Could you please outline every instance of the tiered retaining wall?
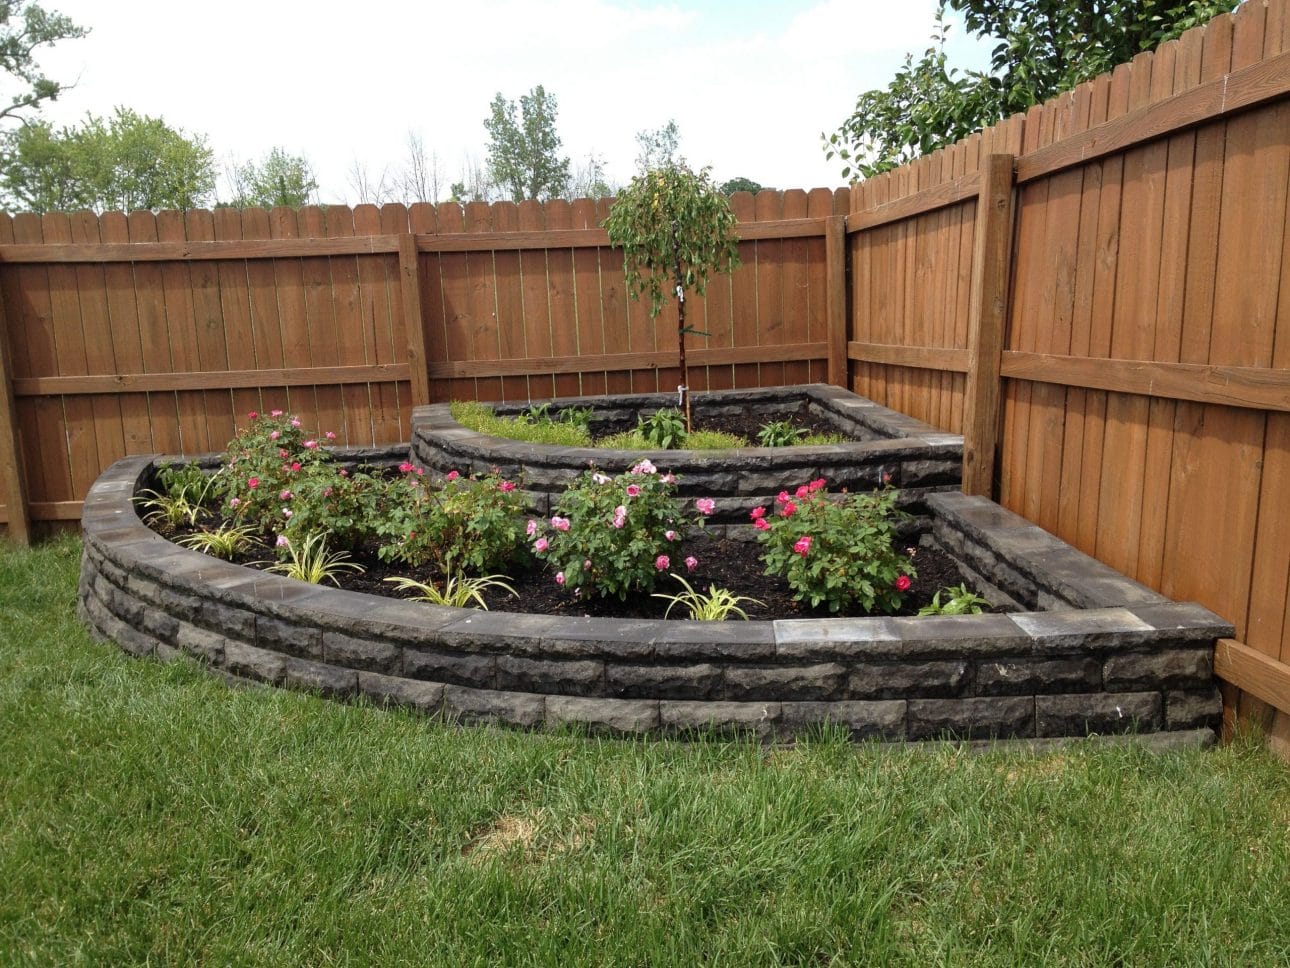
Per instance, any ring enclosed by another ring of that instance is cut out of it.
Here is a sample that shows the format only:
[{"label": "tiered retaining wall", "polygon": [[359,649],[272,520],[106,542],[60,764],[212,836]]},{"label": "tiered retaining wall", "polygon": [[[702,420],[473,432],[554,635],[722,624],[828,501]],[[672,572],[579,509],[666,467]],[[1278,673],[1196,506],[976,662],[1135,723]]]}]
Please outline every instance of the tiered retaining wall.
[{"label": "tiered retaining wall", "polygon": [[131,498],[156,480],[153,458],[119,460],[95,483],[86,502],[80,610],[90,629],[132,653],[167,659],[186,654],[229,676],[344,698],[362,696],[459,721],[538,727],[574,723],[618,733],[677,733],[711,726],[747,729],[765,738],[790,739],[825,722],[843,726],[857,739],[918,740],[934,738],[1057,737],[1102,733],[1212,730],[1221,709],[1211,667],[1214,641],[1231,633],[1230,625],[1198,605],[1170,603],[987,501],[949,492],[928,497],[934,523],[926,539],[957,552],[987,587],[1043,611],[956,617],[836,619],[712,623],[555,617],[442,608],[313,586],[209,558],[164,540],[140,522]]}]

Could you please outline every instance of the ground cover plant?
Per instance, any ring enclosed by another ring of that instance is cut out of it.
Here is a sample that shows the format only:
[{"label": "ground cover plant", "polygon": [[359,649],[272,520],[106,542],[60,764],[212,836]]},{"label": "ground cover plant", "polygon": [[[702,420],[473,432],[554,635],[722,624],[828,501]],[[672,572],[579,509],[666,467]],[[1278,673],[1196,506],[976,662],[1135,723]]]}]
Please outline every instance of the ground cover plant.
[{"label": "ground cover plant", "polygon": [[74,613],[80,543],[70,536],[27,552],[0,545],[0,959],[6,965],[204,964],[843,965],[1281,965],[1290,960],[1284,913],[1290,909],[1290,773],[1249,736],[1226,748],[1160,753],[1080,741],[1051,752],[853,745],[824,732],[789,750],[715,736],[688,742],[616,740],[447,726],[404,714],[268,689],[232,689],[190,664],[137,660],[87,638]]}]

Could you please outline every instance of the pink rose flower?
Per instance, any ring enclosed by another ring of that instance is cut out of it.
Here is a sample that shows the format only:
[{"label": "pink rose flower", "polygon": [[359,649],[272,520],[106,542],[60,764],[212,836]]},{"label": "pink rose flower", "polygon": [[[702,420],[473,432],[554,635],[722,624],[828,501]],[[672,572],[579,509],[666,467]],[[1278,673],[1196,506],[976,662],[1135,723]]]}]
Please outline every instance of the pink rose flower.
[{"label": "pink rose flower", "polygon": [[290,425],[294,428],[298,429],[301,425],[301,421],[297,418],[291,418]]},{"label": "pink rose flower", "polygon": [[288,489],[283,489],[279,495],[279,499],[283,501],[287,501],[291,500],[293,496],[292,492]]},{"label": "pink rose flower", "polygon": [[767,510],[763,505],[750,510],[750,518],[755,521],[762,519],[766,516]]},{"label": "pink rose flower", "polygon": [[684,563],[688,571],[693,571],[698,565],[698,560],[693,556],[686,556]]},{"label": "pink rose flower", "polygon": [[613,526],[617,529],[621,529],[625,524],[625,520],[627,512],[625,506],[621,505],[615,508],[613,522]]},{"label": "pink rose flower", "polygon": [[677,533],[673,530],[669,530],[665,531],[664,537],[667,541],[671,542],[677,540]]},{"label": "pink rose flower", "polygon": [[504,480],[498,485],[501,492],[510,492],[515,490],[516,484],[512,481]]},{"label": "pink rose flower", "polygon": [[655,566],[656,570],[661,571],[665,570],[670,567],[670,558],[666,555],[659,555],[655,560]]},{"label": "pink rose flower", "polygon": [[238,497],[234,497],[229,500],[229,507],[234,508],[240,506],[241,501]]},{"label": "pink rose flower", "polygon": [[550,520],[551,526],[557,530],[563,532],[568,532],[571,526],[571,522],[568,518],[557,516],[553,516]]},{"label": "pink rose flower", "polygon": [[317,441],[312,439],[304,441],[303,445],[306,449],[315,449],[319,446]]},{"label": "pink rose flower", "polygon": [[776,502],[781,504],[786,503],[790,500],[789,496],[786,490],[782,490],[776,497]]},{"label": "pink rose flower", "polygon": [[253,410],[248,413],[248,419],[253,420],[258,419],[259,415],[258,412]]},{"label": "pink rose flower", "polygon": [[695,501],[695,506],[698,511],[705,516],[710,515],[715,511],[715,501],[710,498],[700,498]]},{"label": "pink rose flower", "polygon": [[274,418],[279,417],[283,415],[283,411],[275,409],[271,411],[270,416]]},{"label": "pink rose flower", "polygon": [[276,547],[289,547],[289,540],[285,535],[279,534],[276,539],[275,544]]},{"label": "pink rose flower", "polygon": [[298,472],[302,469],[302,465],[298,462],[293,462],[290,466],[290,470],[293,472]]},{"label": "pink rose flower", "polygon": [[900,575],[896,580],[894,584],[896,589],[900,592],[905,592],[911,587],[911,579],[906,575]]},{"label": "pink rose flower", "polygon": [[247,487],[253,490],[258,487],[260,482],[258,477],[252,477],[248,479]]},{"label": "pink rose flower", "polygon": [[754,521],[754,527],[760,531],[766,531],[770,529],[771,525],[765,518],[759,518]]},{"label": "pink rose flower", "polygon": [[785,518],[790,517],[797,511],[797,505],[790,500],[783,504],[783,506],[780,511],[780,515]]},{"label": "pink rose flower", "polygon": [[336,434],[330,430],[325,433],[325,439],[332,441],[336,439]]},{"label": "pink rose flower", "polygon": [[444,478],[448,481],[453,481],[459,478],[459,472],[456,470],[450,470]]},{"label": "pink rose flower", "polygon": [[667,485],[673,484],[676,480],[675,475],[670,472],[660,477],[661,482]]},{"label": "pink rose flower", "polygon": [[565,573],[562,570],[555,575],[555,582],[559,585],[563,586],[566,581]]},{"label": "pink rose flower", "polygon": [[289,508],[282,508],[282,513],[285,518],[289,518],[293,516],[293,511]]},{"label": "pink rose flower", "polygon": [[526,526],[526,535],[531,538],[536,532],[538,526],[536,520],[530,518]]},{"label": "pink rose flower", "polygon": [[808,486],[809,490],[813,492],[823,489],[826,485],[826,479],[820,478],[810,482]]},{"label": "pink rose flower", "polygon": [[269,434],[269,438],[271,441],[275,441],[279,439],[281,435],[279,431],[275,430]]},{"label": "pink rose flower", "polygon": [[639,496],[641,492],[641,487],[635,484],[631,484],[626,487],[626,492],[627,496],[633,498]]},{"label": "pink rose flower", "polygon": [[546,551],[549,546],[549,542],[547,538],[543,537],[539,537],[534,544],[534,549],[536,553],[540,554]]},{"label": "pink rose flower", "polygon": [[811,493],[809,487],[806,485],[802,485],[797,488],[795,492],[795,497],[800,500],[806,498]]},{"label": "pink rose flower", "polygon": [[630,469],[630,473],[641,475],[651,475],[657,473],[657,468],[647,459],[643,459]]},{"label": "pink rose flower", "polygon": [[407,461],[405,461],[400,464],[398,468],[401,473],[410,473],[413,469],[414,465]]},{"label": "pink rose flower", "polygon": [[593,482],[599,485],[609,484],[611,480],[607,475],[597,472],[592,475]]},{"label": "pink rose flower", "polygon": [[809,552],[813,539],[809,536],[801,536],[793,546],[793,550],[802,557],[806,557]]}]

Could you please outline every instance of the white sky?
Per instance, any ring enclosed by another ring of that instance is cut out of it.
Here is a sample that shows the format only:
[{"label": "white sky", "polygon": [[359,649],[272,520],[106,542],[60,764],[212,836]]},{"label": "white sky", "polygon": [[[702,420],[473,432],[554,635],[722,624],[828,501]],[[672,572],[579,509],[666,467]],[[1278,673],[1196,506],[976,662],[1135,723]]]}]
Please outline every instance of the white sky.
[{"label": "white sky", "polygon": [[[483,159],[488,140],[482,124],[497,91],[514,101],[539,83],[558,99],[557,129],[575,165],[593,151],[604,159],[611,182],[625,183],[634,171],[637,132],[678,121],[682,154],[694,165],[710,164],[718,181],[741,175],[780,189],[841,185],[839,161],[825,162],[819,134],[837,129],[861,91],[886,84],[907,53],[928,47],[936,0],[829,0],[657,3],[646,0],[475,0],[469,3],[312,0],[225,0],[216,4],[176,0],[44,0],[92,32],[86,39],[62,42],[39,56],[48,75],[77,85],[43,113],[57,124],[71,124],[120,104],[206,138],[220,161],[260,159],[275,145],[310,159],[326,202],[357,202],[350,176],[356,161],[375,179],[402,166],[409,132],[419,133],[441,164],[444,187],[460,178],[465,158]],[[984,55],[956,29],[952,61],[984,63]]]}]

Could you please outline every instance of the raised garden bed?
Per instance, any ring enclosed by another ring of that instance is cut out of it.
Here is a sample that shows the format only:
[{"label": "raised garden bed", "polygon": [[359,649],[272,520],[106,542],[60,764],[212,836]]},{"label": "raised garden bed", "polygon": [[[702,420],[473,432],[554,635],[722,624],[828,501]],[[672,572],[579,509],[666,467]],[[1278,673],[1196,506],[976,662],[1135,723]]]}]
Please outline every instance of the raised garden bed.
[{"label": "raised garden bed", "polygon": [[118,462],[96,482],[85,502],[80,610],[90,629],[135,654],[169,658],[185,653],[232,677],[411,707],[452,720],[532,727],[578,724],[619,733],[678,733],[708,727],[747,729],[767,739],[790,739],[825,722],[843,726],[857,739],[1060,737],[1095,733],[1208,731],[1215,727],[1221,707],[1211,668],[1214,641],[1233,632],[1230,625],[1197,604],[1169,602],[986,500],[950,492],[926,494],[926,540],[950,552],[987,595],[1023,609],[1017,613],[925,618],[808,619],[722,623],[544,616],[449,609],[309,585],[216,560],[171,544],[141,523],[131,498],[155,482],[156,460],[137,456]]},{"label": "raised garden bed", "polygon": [[[503,475],[522,480],[531,504],[541,513],[549,511],[550,499],[591,465],[617,473],[645,456],[680,477],[680,495],[717,499],[717,522],[745,522],[750,508],[771,503],[775,494],[788,483],[826,477],[832,490],[874,488],[885,478],[901,490],[907,504],[918,507],[926,493],[957,487],[961,479],[962,439],[837,387],[817,384],[754,390],[711,391],[692,396],[696,421],[708,415],[739,413],[770,422],[806,413],[852,439],[838,444],[774,448],[752,447],[715,451],[582,448],[527,443],[490,436],[467,429],[454,420],[446,403],[417,408],[412,417],[412,459],[432,471],[486,472],[496,467]],[[591,408],[593,435],[635,427],[637,418],[676,404],[672,394],[563,398],[549,402],[552,412],[567,406]],[[512,416],[524,411],[525,404],[497,404],[497,413]]]}]

